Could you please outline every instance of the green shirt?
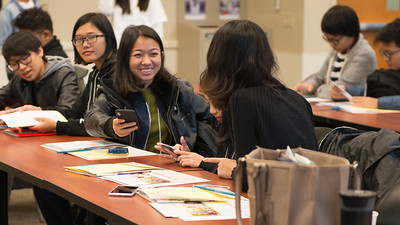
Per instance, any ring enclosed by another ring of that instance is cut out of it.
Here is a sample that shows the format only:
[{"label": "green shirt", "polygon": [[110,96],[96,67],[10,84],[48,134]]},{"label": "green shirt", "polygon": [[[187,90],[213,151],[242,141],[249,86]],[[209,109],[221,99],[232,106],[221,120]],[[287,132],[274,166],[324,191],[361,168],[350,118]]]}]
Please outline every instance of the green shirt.
[{"label": "green shirt", "polygon": [[157,153],[161,152],[153,147],[155,146],[157,142],[169,142],[170,134],[167,126],[160,116],[157,104],[156,97],[150,88],[149,90],[143,91],[142,93],[147,104],[149,109],[150,117],[150,129],[146,147],[146,150]]}]

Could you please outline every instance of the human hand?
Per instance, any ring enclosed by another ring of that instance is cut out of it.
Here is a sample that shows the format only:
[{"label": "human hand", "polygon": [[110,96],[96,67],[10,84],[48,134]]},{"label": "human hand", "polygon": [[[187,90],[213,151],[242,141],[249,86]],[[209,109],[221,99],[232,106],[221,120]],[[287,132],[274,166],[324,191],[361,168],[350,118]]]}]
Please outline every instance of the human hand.
[{"label": "human hand", "polygon": [[378,100],[377,98],[367,97],[353,97],[351,100],[351,101],[353,104],[353,106],[368,108],[378,108]]},{"label": "human hand", "polygon": [[39,111],[43,110],[39,107],[31,105],[26,105],[22,106],[15,108],[6,107],[4,110],[0,112],[0,116],[1,115],[17,112],[28,111]]},{"label": "human hand", "polygon": [[52,132],[56,130],[57,121],[53,120],[49,118],[43,118],[39,117],[34,119],[41,123],[36,125],[29,128],[29,129],[34,130],[40,132]]},{"label": "human hand", "polygon": [[19,112],[26,111],[41,111],[42,109],[40,107],[32,105],[25,105],[12,109],[11,108],[8,110],[6,111],[12,112],[16,112],[21,111]]},{"label": "human hand", "polygon": [[128,135],[134,131],[138,129],[136,122],[131,122],[127,123],[126,124],[124,119],[119,119],[117,118],[113,120],[113,129],[115,133],[118,137],[124,137]]},{"label": "human hand", "polygon": [[[159,154],[159,156],[170,159],[176,161],[178,161],[178,157],[174,155],[172,155],[166,150],[161,146],[165,145],[166,144],[159,142],[153,147],[156,149],[160,151],[169,154]],[[179,155],[174,151],[179,151],[179,152],[183,151],[185,152],[189,152],[191,151],[186,142],[183,136],[180,139],[182,145],[178,144],[175,144],[175,146],[169,146],[172,147],[174,149],[173,152],[174,154]]]},{"label": "human hand", "polygon": [[293,88],[293,90],[297,92],[308,93],[313,93],[314,91],[314,86],[310,83],[300,83],[296,85]]},{"label": "human hand", "polygon": [[186,167],[192,167],[196,168],[200,166],[200,164],[204,158],[204,157],[198,154],[197,153],[184,151],[177,150],[174,152],[180,156],[177,159],[177,160],[181,166]]},{"label": "human hand", "polygon": [[203,161],[205,162],[214,163],[218,163],[218,176],[222,178],[228,179],[232,179],[232,173],[233,169],[237,166],[237,164],[236,160],[234,160],[226,158],[204,158]]},{"label": "human hand", "polygon": [[[330,89],[330,94],[332,99],[337,100],[345,99],[346,98],[336,86],[332,85]],[[337,85],[344,90],[346,90],[345,87],[345,85]]]}]

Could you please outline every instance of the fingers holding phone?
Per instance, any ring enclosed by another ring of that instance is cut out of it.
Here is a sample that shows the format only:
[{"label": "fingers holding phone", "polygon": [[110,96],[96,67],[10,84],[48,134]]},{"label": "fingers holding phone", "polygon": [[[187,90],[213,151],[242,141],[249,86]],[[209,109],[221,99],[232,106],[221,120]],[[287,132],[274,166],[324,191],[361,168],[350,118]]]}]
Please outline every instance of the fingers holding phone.
[{"label": "fingers holding phone", "polygon": [[138,126],[136,126],[136,122],[126,123],[125,123],[123,119],[114,119],[113,122],[113,129],[116,135],[120,137],[124,137],[128,135],[134,131],[138,129]]},{"label": "fingers holding phone", "polygon": [[[170,159],[177,162],[179,155],[175,153],[176,148],[173,147],[159,142],[153,147],[158,150],[167,154],[159,154],[159,156]],[[177,145],[176,145],[176,146],[180,147]]]},{"label": "fingers holding phone", "polygon": [[139,129],[138,122],[135,111],[131,109],[116,109],[115,114],[117,118],[113,120],[113,129],[116,134],[120,137],[124,137],[128,135],[132,132],[138,129]]}]

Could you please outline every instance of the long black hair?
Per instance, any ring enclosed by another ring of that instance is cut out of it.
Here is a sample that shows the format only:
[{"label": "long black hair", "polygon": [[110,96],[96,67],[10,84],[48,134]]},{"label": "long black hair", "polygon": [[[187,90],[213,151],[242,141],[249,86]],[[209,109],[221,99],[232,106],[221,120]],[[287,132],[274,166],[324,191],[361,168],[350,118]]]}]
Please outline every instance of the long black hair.
[{"label": "long black hair", "polygon": [[[120,6],[122,10],[122,14],[131,14],[130,1],[131,0],[116,0],[115,3],[116,5]],[[139,11],[145,12],[147,9],[149,4],[149,0],[138,0],[138,2],[137,7],[141,10]]]},{"label": "long black hair", "polygon": [[222,110],[226,110],[230,95],[237,90],[252,86],[267,86],[273,89],[286,87],[274,76],[277,69],[275,58],[266,35],[262,28],[250,21],[246,20],[232,20],[218,29],[211,42],[207,55],[207,67],[200,77],[200,86],[201,90],[209,99],[216,108]]}]

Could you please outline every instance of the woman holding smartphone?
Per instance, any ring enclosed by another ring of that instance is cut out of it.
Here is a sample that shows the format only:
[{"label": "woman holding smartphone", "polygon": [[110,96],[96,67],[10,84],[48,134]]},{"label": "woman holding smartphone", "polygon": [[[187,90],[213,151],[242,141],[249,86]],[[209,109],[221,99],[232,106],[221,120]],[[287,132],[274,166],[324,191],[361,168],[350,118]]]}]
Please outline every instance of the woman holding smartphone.
[{"label": "woman holding smartphone", "polygon": [[[154,147],[158,141],[172,145],[180,142],[183,138],[190,148],[202,155],[209,156],[215,156],[216,151],[215,138],[212,134],[212,127],[204,122],[210,120],[209,104],[203,97],[194,93],[193,88],[189,82],[176,78],[167,71],[164,66],[164,48],[160,37],[153,29],[144,25],[139,26],[129,26],[124,32],[121,39],[115,70],[110,79],[102,80],[101,92],[96,102],[86,115],[85,120],[85,126],[88,133],[94,136],[116,139],[120,142],[142,149],[159,153]],[[121,118],[116,117],[116,109],[129,109],[136,114],[137,122],[128,122]]]},{"label": "woman holding smartphone", "polygon": [[[219,176],[225,178],[231,178],[232,171],[236,166],[236,160],[248,154],[258,146],[273,149],[283,149],[289,146],[294,148],[299,147],[316,150],[317,144],[313,123],[313,116],[310,104],[296,92],[288,88],[275,77],[277,66],[274,55],[264,32],[257,24],[247,20],[233,20],[220,27],[212,39],[207,56],[207,68],[200,76],[200,89],[210,102],[210,109],[212,114],[222,122],[219,128],[218,151],[218,158],[206,158],[195,153],[187,151],[188,147],[183,142],[182,146],[176,145],[174,153],[180,156],[176,158],[169,155],[165,157],[177,160],[183,166],[204,167],[203,163],[214,163],[216,169]],[[162,150],[159,142],[157,149]]]}]

